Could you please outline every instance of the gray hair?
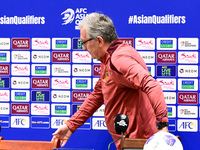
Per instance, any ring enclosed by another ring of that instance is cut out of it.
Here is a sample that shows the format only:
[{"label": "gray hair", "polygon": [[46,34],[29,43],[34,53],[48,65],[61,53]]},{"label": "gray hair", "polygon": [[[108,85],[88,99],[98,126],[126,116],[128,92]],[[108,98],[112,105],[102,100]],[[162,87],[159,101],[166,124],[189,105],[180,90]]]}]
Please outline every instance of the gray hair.
[{"label": "gray hair", "polygon": [[103,14],[96,13],[93,13],[89,14],[85,17],[83,19],[79,24],[79,28],[85,27],[87,33],[87,37],[90,38],[96,38],[97,36],[101,36],[104,40],[106,42],[111,43],[118,38],[114,25],[111,19],[107,16]]}]

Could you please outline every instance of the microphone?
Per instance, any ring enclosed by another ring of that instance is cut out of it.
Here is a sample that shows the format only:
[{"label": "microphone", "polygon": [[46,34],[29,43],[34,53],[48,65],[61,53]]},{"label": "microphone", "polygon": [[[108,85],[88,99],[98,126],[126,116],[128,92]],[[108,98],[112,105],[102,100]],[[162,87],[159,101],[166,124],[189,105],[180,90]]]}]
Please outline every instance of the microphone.
[{"label": "microphone", "polygon": [[117,116],[116,116],[114,124],[115,130],[117,133],[117,134],[121,134],[121,137],[112,142],[108,145],[108,150],[110,150],[110,148],[111,144],[112,144],[119,140],[123,137],[123,135],[126,131],[128,127],[129,123],[129,120],[127,116],[123,114],[117,114]]},{"label": "microphone", "polygon": [[1,131],[1,124],[0,126],[0,133]]}]

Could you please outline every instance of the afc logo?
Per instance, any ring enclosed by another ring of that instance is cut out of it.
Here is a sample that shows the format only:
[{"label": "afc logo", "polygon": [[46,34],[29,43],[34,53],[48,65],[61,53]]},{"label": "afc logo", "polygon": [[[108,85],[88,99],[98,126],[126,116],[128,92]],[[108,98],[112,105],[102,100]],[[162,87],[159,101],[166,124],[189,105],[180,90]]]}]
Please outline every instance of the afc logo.
[{"label": "afc logo", "polygon": [[79,30],[79,29],[78,25],[81,20],[87,15],[87,8],[77,8],[74,10],[70,8],[68,8],[68,9],[62,12],[61,15],[62,16],[64,17],[62,18],[63,22],[62,25],[66,25],[70,23],[71,24],[75,19],[75,26],[76,24],[75,29],[75,30]]},{"label": "afc logo", "polygon": [[57,128],[65,124],[66,122],[69,118],[70,117],[52,117],[51,120],[51,128]]},{"label": "afc logo", "polygon": [[195,125],[195,123],[191,122],[183,122],[179,127],[179,128],[188,129],[194,129]]},{"label": "afc logo", "polygon": [[24,128],[29,128],[29,117],[23,116],[25,117],[20,116],[22,117],[16,116],[11,116],[11,120],[12,124],[11,122],[11,127],[17,128],[21,128],[19,127]]},{"label": "afc logo", "polygon": [[55,126],[59,126],[63,125],[66,121],[67,120],[61,119],[56,119],[54,123],[52,124]]},{"label": "afc logo", "polygon": [[15,122],[14,120],[13,124],[18,125],[23,125],[23,126],[27,124],[27,120],[26,119],[18,118],[20,119],[15,119]]},{"label": "afc logo", "polygon": [[96,127],[106,127],[106,124],[104,120],[99,120],[93,125]]},{"label": "afc logo", "polygon": [[98,130],[107,130],[106,121],[105,123],[105,118],[93,118],[92,123],[93,127],[91,128]]},{"label": "afc logo", "polygon": [[182,119],[184,120],[180,119],[178,121],[178,131],[192,131],[190,132],[194,131],[192,132],[197,132],[197,126],[198,128],[197,121],[198,120],[190,120],[184,119],[186,120]]}]

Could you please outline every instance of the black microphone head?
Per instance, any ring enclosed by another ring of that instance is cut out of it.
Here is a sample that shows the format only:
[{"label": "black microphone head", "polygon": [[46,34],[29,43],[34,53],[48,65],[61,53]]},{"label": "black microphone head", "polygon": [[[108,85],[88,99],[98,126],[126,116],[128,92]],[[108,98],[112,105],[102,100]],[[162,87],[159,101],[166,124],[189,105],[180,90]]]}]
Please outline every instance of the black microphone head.
[{"label": "black microphone head", "polygon": [[127,129],[129,124],[129,120],[127,116],[123,114],[117,114],[117,115],[115,119],[115,123],[114,124],[116,132],[119,134],[125,133]]}]

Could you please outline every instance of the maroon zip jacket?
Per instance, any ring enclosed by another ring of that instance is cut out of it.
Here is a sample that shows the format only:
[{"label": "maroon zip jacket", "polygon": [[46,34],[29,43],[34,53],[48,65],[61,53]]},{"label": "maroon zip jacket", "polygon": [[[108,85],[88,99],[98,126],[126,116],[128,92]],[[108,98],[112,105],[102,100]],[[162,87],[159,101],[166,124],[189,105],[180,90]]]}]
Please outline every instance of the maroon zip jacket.
[{"label": "maroon zip jacket", "polygon": [[[118,39],[112,43],[108,49],[106,54],[100,59],[101,63],[101,74],[99,79],[93,91],[87,98],[79,109],[66,123],[71,131],[73,132],[79,127],[105,102],[105,110],[104,114],[107,128],[109,132],[112,136],[114,140],[120,137],[116,132],[114,126],[114,121],[117,114],[124,114],[128,116],[129,120],[129,126],[125,134],[127,137],[134,138],[148,138],[156,132],[157,133],[156,122],[168,122],[167,110],[167,106],[165,102],[163,92],[159,83],[150,75],[148,71],[145,63],[138,52],[134,48],[130,46]],[[115,143],[119,150],[119,141]]]}]

